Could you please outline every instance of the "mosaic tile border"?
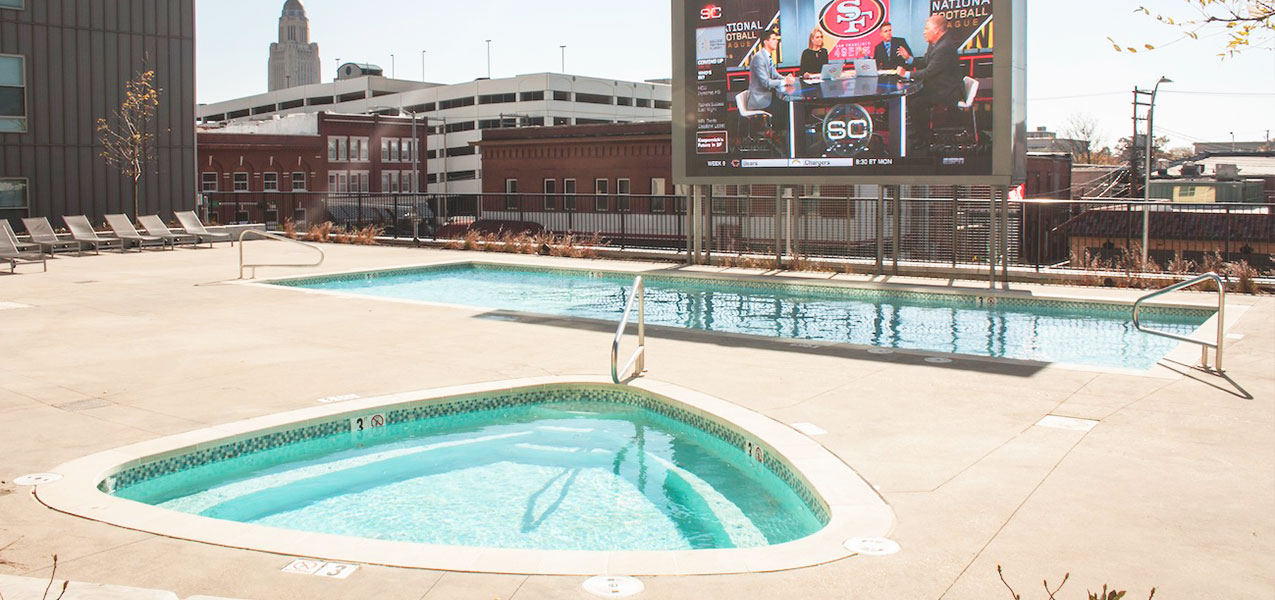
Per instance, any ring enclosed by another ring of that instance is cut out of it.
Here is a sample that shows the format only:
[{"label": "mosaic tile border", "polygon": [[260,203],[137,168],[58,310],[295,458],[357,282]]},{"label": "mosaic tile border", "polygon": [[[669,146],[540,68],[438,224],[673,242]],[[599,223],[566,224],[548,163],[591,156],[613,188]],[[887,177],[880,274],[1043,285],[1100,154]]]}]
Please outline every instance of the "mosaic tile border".
[{"label": "mosaic tile border", "polygon": [[827,525],[831,519],[829,507],[797,472],[770,447],[724,423],[678,405],[673,401],[649,393],[626,388],[598,386],[561,385],[530,389],[517,389],[504,392],[462,396],[425,401],[370,411],[366,410],[335,416],[331,420],[226,443],[129,467],[107,477],[97,485],[100,491],[110,494],[150,479],[214,463],[320,438],[351,433],[351,418],[372,414],[385,414],[385,425],[413,422],[456,415],[514,407],[575,400],[625,405],[647,410],[698,430],[739,449],[745,460],[755,460],[791,488],[822,524]]},{"label": "mosaic tile border", "polygon": [[[938,303],[945,306],[990,309],[1001,307],[1045,308],[1093,312],[1109,315],[1131,315],[1132,305],[1116,302],[1099,302],[1005,296],[954,291],[949,293],[878,289],[828,285],[812,282],[767,281],[752,279],[728,279],[681,274],[675,275],[503,264],[472,262],[310,277],[271,281],[271,285],[300,288],[344,281],[368,281],[436,272],[484,270],[527,273],[531,272],[610,279],[624,285],[640,274],[647,282],[663,282],[720,288],[724,287],[753,290],[776,290],[796,295],[846,297],[862,300],[907,300]],[[1196,318],[1206,320],[1217,312],[1209,309],[1149,305],[1144,310],[1144,314],[1151,316]]]}]

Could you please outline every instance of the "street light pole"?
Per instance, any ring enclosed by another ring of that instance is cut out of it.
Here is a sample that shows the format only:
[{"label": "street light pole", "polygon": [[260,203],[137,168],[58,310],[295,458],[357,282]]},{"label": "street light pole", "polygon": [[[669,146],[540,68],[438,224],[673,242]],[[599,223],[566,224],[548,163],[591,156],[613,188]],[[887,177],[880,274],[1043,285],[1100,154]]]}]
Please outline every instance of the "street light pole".
[{"label": "street light pole", "polygon": [[565,74],[565,53],[566,45],[560,45],[561,53],[561,72]]},{"label": "street light pole", "polygon": [[396,78],[396,58],[394,54],[391,54],[391,79]]},{"label": "street light pole", "polygon": [[1149,255],[1149,248],[1150,204],[1151,199],[1150,192],[1150,182],[1153,163],[1154,131],[1153,133],[1156,99],[1160,85],[1166,83],[1174,83],[1171,79],[1162,76],[1153,89],[1151,97],[1148,118],[1144,190],[1144,201],[1149,204],[1144,206],[1142,257],[1142,263],[1145,269]]},{"label": "street light pole", "polygon": [[487,38],[486,42],[487,48],[487,78],[491,79],[491,40]]},{"label": "street light pole", "polygon": [[421,64],[422,74],[421,81],[424,82],[426,81],[426,66],[425,59],[426,51],[422,49],[421,54]]}]

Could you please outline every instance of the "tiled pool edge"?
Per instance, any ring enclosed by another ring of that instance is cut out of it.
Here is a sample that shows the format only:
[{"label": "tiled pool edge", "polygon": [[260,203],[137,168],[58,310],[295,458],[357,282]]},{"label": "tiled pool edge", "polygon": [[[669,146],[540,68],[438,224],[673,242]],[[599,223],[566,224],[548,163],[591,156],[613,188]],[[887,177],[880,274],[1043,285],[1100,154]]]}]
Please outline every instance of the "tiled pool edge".
[{"label": "tiled pool edge", "polygon": [[893,524],[893,512],[862,478],[817,442],[765,416],[713,397],[658,382],[644,380],[628,387],[635,391],[670,400],[682,409],[721,422],[760,442],[769,458],[778,453],[792,469],[791,476],[804,483],[827,506],[828,524],[815,534],[793,542],[761,548],[667,552],[573,552],[488,549],[412,544],[280,530],[177,513],[103,494],[97,487],[98,481],[152,459],[179,455],[192,450],[211,450],[230,442],[333,421],[335,417],[376,411],[389,412],[407,405],[480,394],[493,395],[520,393],[563,386],[611,387],[607,379],[588,377],[549,377],[421,391],[309,408],[206,429],[103,452],[57,467],[64,480],[37,487],[36,496],[43,504],[61,512],[167,537],[274,553],[389,566],[473,572],[561,575],[589,575],[607,572],[647,575],[716,574],[782,570],[818,565],[852,555],[840,545],[847,538],[887,535]]}]

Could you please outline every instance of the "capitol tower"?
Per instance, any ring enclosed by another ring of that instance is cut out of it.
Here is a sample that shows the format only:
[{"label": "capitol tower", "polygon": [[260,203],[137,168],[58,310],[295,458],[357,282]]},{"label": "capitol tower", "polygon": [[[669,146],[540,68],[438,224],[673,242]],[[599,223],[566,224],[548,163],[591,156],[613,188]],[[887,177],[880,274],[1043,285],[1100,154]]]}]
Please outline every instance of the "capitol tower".
[{"label": "capitol tower", "polygon": [[304,85],[320,83],[320,60],[318,44],[309,42],[309,24],[305,9],[300,0],[286,0],[279,22],[279,42],[271,44],[269,63],[269,91]]}]

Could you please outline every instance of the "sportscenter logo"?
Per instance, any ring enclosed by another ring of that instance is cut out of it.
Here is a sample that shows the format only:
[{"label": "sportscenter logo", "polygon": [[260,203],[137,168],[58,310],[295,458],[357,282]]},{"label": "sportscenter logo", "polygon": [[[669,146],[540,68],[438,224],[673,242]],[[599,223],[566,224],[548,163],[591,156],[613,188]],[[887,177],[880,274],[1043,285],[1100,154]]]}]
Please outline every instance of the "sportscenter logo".
[{"label": "sportscenter logo", "polygon": [[725,131],[712,131],[708,132],[697,132],[697,137],[696,141],[697,149],[697,154],[726,154],[728,151],[728,133]]},{"label": "sportscenter logo", "polygon": [[723,10],[720,6],[714,5],[706,5],[700,12],[700,16],[701,20],[713,20],[721,18],[723,15]]}]

